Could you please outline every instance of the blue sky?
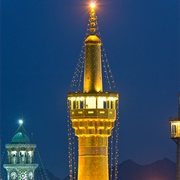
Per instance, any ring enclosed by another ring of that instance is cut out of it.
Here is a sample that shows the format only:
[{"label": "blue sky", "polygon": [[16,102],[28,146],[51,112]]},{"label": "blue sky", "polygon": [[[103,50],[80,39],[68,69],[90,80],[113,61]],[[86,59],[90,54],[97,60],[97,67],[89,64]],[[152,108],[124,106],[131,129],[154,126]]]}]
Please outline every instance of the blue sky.
[{"label": "blue sky", "polygon": [[[10,142],[11,138],[18,126],[17,121],[23,113],[25,122],[25,127],[30,134],[33,133],[33,140],[36,142],[45,166],[56,175],[60,177],[65,177],[68,173],[67,111],[66,104],[66,99],[71,79],[81,50],[88,21],[88,12],[87,1],[83,0],[41,0],[37,1],[33,0],[6,0],[2,1],[1,36],[1,98],[1,136],[4,143]],[[175,143],[169,139],[169,116],[177,116],[177,95],[180,87],[179,60],[179,2],[176,0],[153,0],[149,1],[139,0],[99,0],[97,14],[102,38],[120,96],[120,125],[119,150],[120,154],[119,161],[131,159],[140,164],[146,164],[165,157],[175,161]]]}]

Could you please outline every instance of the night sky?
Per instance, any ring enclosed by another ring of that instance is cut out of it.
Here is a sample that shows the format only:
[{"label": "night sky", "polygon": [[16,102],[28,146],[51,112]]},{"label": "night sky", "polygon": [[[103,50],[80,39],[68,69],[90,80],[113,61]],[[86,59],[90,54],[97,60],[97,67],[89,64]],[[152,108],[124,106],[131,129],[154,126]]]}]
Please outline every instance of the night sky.
[{"label": "night sky", "polygon": [[[1,17],[1,89],[1,134],[4,150],[4,144],[10,142],[11,139],[18,126],[18,119],[22,117],[22,112],[24,119],[24,126],[29,133],[33,135],[32,140],[36,143],[45,167],[61,178],[68,175],[68,148],[67,125],[67,116],[66,99],[71,79],[78,60],[88,21],[88,10],[87,1],[83,0],[1,0],[2,9]],[[146,164],[165,157],[175,161],[176,144],[169,138],[169,117],[173,116],[177,117],[177,95],[180,88],[179,41],[179,0],[98,0],[99,5],[97,12],[100,30],[103,41],[120,96],[120,113],[119,162],[129,159],[141,164]]]}]

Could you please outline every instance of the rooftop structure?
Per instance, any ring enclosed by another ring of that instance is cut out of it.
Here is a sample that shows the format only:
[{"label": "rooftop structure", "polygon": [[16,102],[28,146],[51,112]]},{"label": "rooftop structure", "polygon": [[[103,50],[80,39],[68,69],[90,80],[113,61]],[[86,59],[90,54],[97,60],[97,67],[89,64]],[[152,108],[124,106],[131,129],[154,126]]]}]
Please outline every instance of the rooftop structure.
[{"label": "rooftop structure", "polygon": [[36,144],[31,144],[30,139],[28,136],[26,131],[23,126],[23,122],[21,119],[19,122],[19,126],[15,134],[12,139],[10,144],[6,144],[6,148],[8,155],[8,163],[3,165],[5,166],[4,167],[7,171],[7,180],[34,180],[34,171],[38,166],[39,165],[34,163],[34,153],[36,146]]}]

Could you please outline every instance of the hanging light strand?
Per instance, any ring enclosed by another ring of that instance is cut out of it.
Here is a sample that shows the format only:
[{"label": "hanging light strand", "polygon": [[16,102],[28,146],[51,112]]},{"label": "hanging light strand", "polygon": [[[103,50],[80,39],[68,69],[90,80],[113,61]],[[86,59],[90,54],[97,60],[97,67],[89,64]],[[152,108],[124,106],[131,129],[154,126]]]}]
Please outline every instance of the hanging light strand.
[{"label": "hanging light strand", "polygon": [[67,99],[67,120],[68,134],[68,156],[69,162],[68,160],[69,164],[69,179],[72,180],[73,180],[73,172],[72,157],[72,131],[71,133],[72,129],[71,122],[69,115],[70,111],[69,113],[69,103]]},{"label": "hanging light strand", "polygon": [[72,157],[73,163],[72,161],[73,165],[73,180],[76,180],[76,168],[77,170],[76,165],[76,143],[74,142],[76,142],[75,138],[74,131],[75,130],[71,129],[72,133]]},{"label": "hanging light strand", "polygon": [[[81,62],[80,71],[79,79],[78,83],[79,81],[78,86],[78,92],[82,91],[82,87],[83,87],[82,81],[84,69],[84,55],[85,51],[84,53],[85,50],[84,50],[80,58],[81,58]],[[83,49],[85,49],[85,46],[83,46]]]},{"label": "hanging light strand", "polygon": [[38,156],[38,152],[37,154],[36,150],[34,154],[36,162],[40,165],[38,167],[35,171],[35,180],[42,180],[43,179],[43,175],[42,171],[41,164],[40,160]]},{"label": "hanging light strand", "polygon": [[43,163],[39,152],[38,148],[36,147],[37,156],[39,160],[40,164],[39,162],[40,167],[39,165],[40,168],[41,166],[42,172],[41,176],[43,180],[49,180],[49,178],[46,171]]},{"label": "hanging light strand", "polygon": [[114,180],[117,180],[118,178],[118,166],[119,154],[119,150],[118,146],[119,142],[119,100],[117,103],[117,119],[115,123],[115,166],[114,170],[115,168],[114,173],[114,178],[115,176]]},{"label": "hanging light strand", "polygon": [[110,144],[109,148],[110,152],[109,151],[110,156],[110,160],[109,158],[110,164],[110,180],[113,180],[113,164],[114,166],[113,159],[114,161],[113,155],[114,157],[113,148],[113,144],[114,134],[113,131],[110,137]]}]

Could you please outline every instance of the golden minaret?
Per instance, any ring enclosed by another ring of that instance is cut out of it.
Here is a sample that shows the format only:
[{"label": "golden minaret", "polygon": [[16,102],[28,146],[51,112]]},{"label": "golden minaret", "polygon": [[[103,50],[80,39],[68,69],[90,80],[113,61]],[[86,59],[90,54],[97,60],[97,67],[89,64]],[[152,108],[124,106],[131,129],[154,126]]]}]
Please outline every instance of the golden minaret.
[{"label": "golden minaret", "polygon": [[83,92],[78,92],[68,93],[68,98],[70,109],[70,118],[72,122],[72,126],[75,130],[75,134],[78,138],[78,180],[109,180],[108,161],[108,137],[111,136],[111,132],[114,126],[114,123],[116,119],[116,110],[118,98],[118,94],[115,92],[109,92],[103,91],[102,65],[101,54],[101,40],[96,34],[96,28],[97,18],[95,10],[95,5],[92,3],[90,11],[90,30],[91,34],[84,40],[85,46],[84,71],[84,79]]}]

